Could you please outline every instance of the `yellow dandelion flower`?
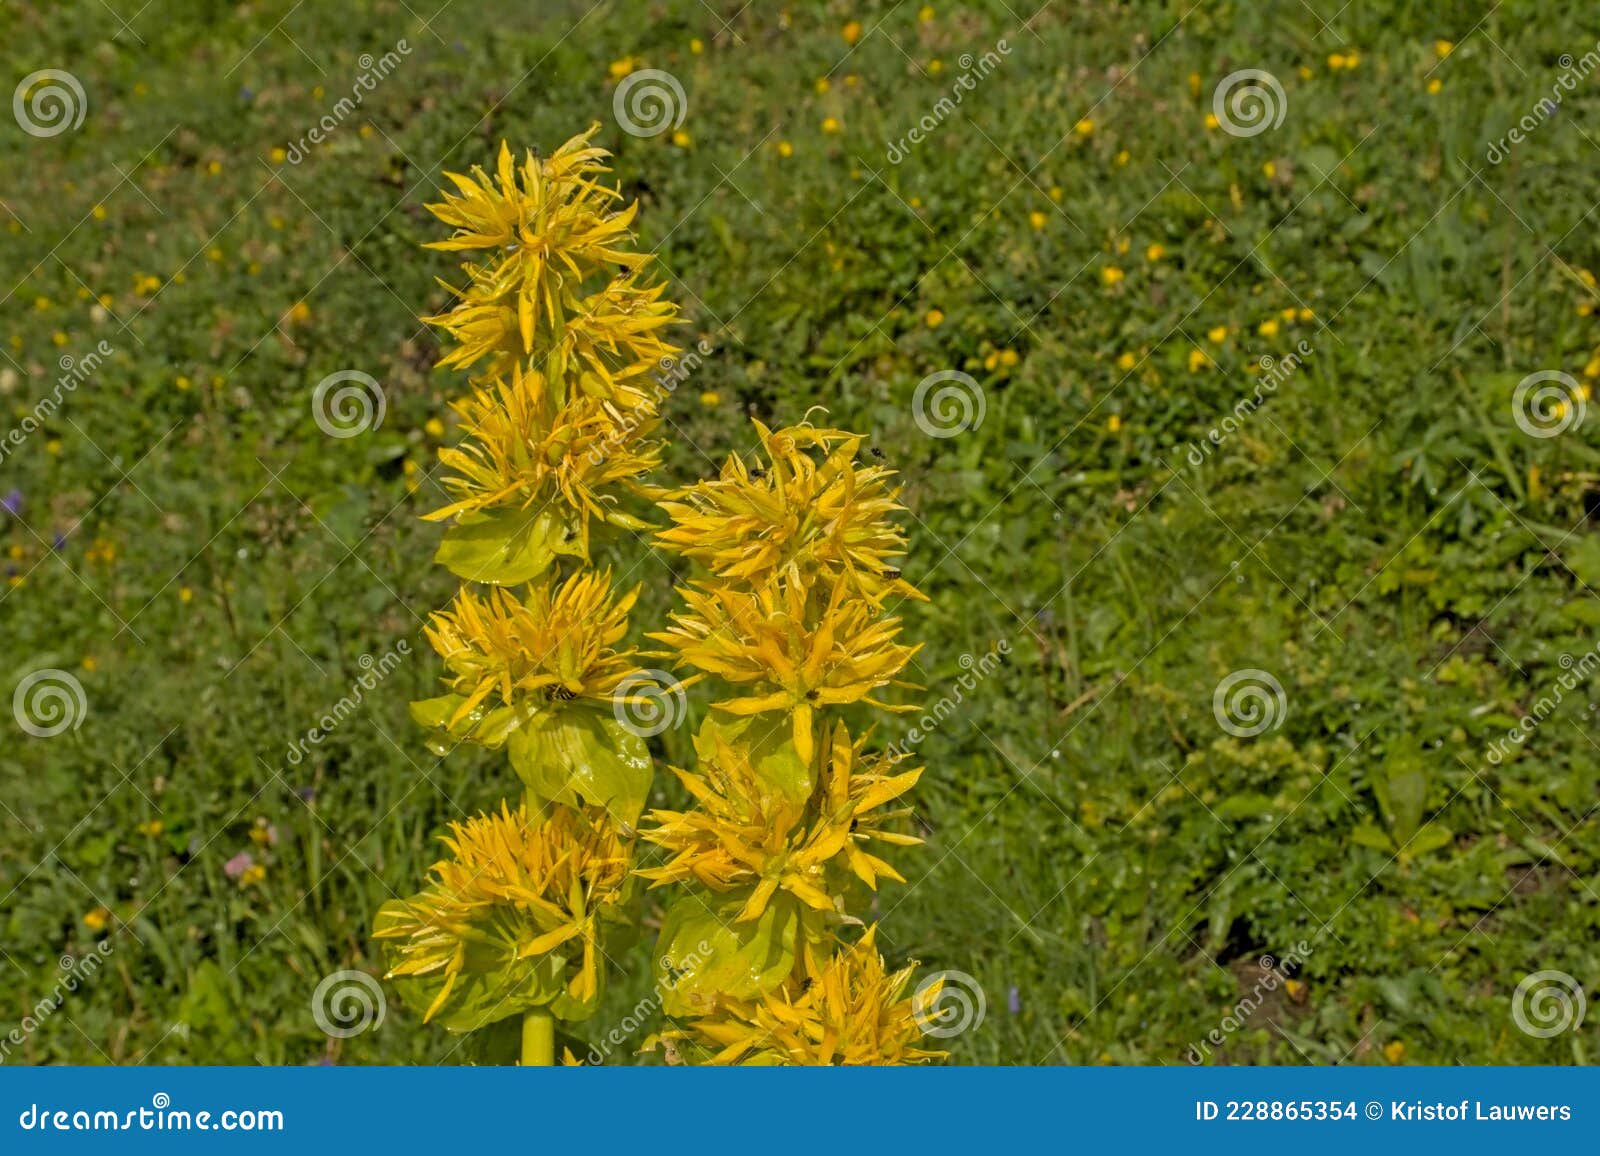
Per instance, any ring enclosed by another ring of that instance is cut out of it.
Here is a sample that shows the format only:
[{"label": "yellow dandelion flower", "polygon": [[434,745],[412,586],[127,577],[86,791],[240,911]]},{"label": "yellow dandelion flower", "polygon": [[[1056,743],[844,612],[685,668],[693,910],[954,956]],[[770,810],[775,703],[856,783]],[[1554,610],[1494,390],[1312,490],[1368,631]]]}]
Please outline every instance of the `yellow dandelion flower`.
[{"label": "yellow dandelion flower", "polygon": [[1147,247],[1145,254],[1146,260],[1151,263],[1155,263],[1159,262],[1164,258],[1166,251],[1163,245],[1157,243],[1153,243]]},{"label": "yellow dandelion flower", "polygon": [[1114,434],[1118,433],[1122,426],[1120,415],[1113,414],[1108,417],[1106,428],[1108,432]]},{"label": "yellow dandelion flower", "polygon": [[158,837],[164,833],[164,822],[159,818],[145,821],[139,824],[137,829],[140,834],[152,838]]},{"label": "yellow dandelion flower", "polygon": [[109,924],[111,917],[111,912],[103,906],[98,906],[83,915],[83,923],[93,931],[98,932],[104,929]]},{"label": "yellow dandelion flower", "polygon": [[1087,137],[1093,134],[1095,128],[1095,124],[1093,120],[1088,118],[1082,118],[1077,121],[1074,126],[1074,130],[1077,135],[1081,137]]},{"label": "yellow dandelion flower", "polygon": [[674,131],[671,138],[674,146],[681,148],[689,148],[692,143],[691,135],[687,131],[681,130]]},{"label": "yellow dandelion flower", "polygon": [[924,317],[924,323],[930,329],[939,327],[945,319],[945,314],[937,308],[928,309]]},{"label": "yellow dandelion flower", "polygon": [[1206,113],[1204,120],[1205,128],[1209,131],[1215,131],[1219,126],[1219,121],[1217,117],[1214,113]]},{"label": "yellow dandelion flower", "polygon": [[858,42],[862,33],[862,26],[859,21],[851,20],[845,24],[841,30],[841,36],[847,45],[853,45]]},{"label": "yellow dandelion flower", "polygon": [[1125,372],[1131,371],[1137,363],[1135,355],[1131,352],[1124,352],[1116,359],[1116,365],[1119,370]]},{"label": "yellow dandelion flower", "polygon": [[721,399],[720,392],[713,390],[707,390],[700,393],[699,398],[701,406],[708,408],[713,408],[720,404]]},{"label": "yellow dandelion flower", "polygon": [[1431,77],[1426,84],[1426,92],[1430,95],[1437,95],[1442,89],[1442,79],[1438,77]]},{"label": "yellow dandelion flower", "polygon": [[263,882],[267,873],[267,868],[261,864],[251,864],[240,873],[238,883],[240,887],[249,887]]},{"label": "yellow dandelion flower", "polygon": [[1048,222],[1047,216],[1042,212],[1036,210],[1029,213],[1029,222],[1033,229],[1038,230],[1042,230]]},{"label": "yellow dandelion flower", "polygon": [[1257,331],[1260,336],[1267,338],[1273,338],[1277,336],[1279,332],[1279,323],[1277,319],[1273,318],[1269,318],[1261,323],[1258,327]]},{"label": "yellow dandelion flower", "polygon": [[784,158],[788,158],[793,156],[794,150],[792,143],[787,140],[781,140],[777,142],[777,150],[780,156]]},{"label": "yellow dandelion flower", "polygon": [[1121,268],[1114,266],[1106,266],[1101,269],[1100,276],[1104,286],[1115,286],[1123,280],[1125,275]]},{"label": "yellow dandelion flower", "polygon": [[1454,45],[1451,41],[1443,39],[1439,39],[1434,42],[1434,50],[1438,59],[1444,59],[1453,51]]},{"label": "yellow dandelion flower", "polygon": [[1219,325],[1208,330],[1207,337],[1210,342],[1214,344],[1221,344],[1229,337],[1229,328],[1225,325]]},{"label": "yellow dandelion flower", "polygon": [[924,6],[918,10],[918,19],[922,22],[928,22],[934,19],[935,13],[934,9],[930,6]]},{"label": "yellow dandelion flower", "polygon": [[836,134],[840,132],[842,127],[840,121],[836,118],[832,116],[827,116],[822,120],[821,127],[823,132],[829,134]]},{"label": "yellow dandelion flower", "polygon": [[1189,351],[1187,362],[1188,368],[1191,373],[1197,372],[1211,364],[1211,358],[1202,350],[1196,348]]},{"label": "yellow dandelion flower", "polygon": [[505,588],[490,587],[481,595],[464,585],[448,609],[433,613],[424,635],[444,660],[446,685],[463,699],[451,723],[460,722],[497,691],[504,706],[515,706],[531,697],[543,708],[581,698],[611,702],[619,685],[634,669],[634,649],[615,649],[626,633],[628,616],[639,590],[614,595],[609,571],[580,571],[558,586],[554,577],[529,585],[522,600]]}]

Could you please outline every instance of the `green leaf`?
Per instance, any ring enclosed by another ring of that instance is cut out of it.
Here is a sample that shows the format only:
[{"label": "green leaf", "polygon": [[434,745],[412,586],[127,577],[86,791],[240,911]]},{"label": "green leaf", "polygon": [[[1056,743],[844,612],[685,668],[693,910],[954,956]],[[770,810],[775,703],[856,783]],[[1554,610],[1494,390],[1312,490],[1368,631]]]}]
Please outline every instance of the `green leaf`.
[{"label": "green leaf", "polygon": [[714,714],[707,714],[694,740],[695,751],[702,763],[714,756],[718,739],[729,745],[743,745],[748,749],[753,769],[763,783],[794,803],[805,803],[815,786],[810,767],[799,757],[793,741],[793,729],[789,715],[781,712],[767,712],[745,717],[720,717]]},{"label": "green leaf", "polygon": [[519,712],[509,707],[486,710],[481,707],[455,723],[451,722],[464,700],[462,695],[450,694],[444,696],[411,702],[409,708],[413,720],[433,733],[428,744],[431,750],[441,755],[462,742],[469,742],[495,749],[503,745],[518,725]]},{"label": "green leaf", "polygon": [[722,895],[692,891],[680,896],[667,910],[656,946],[654,970],[664,1012],[675,1017],[702,1013],[701,999],[718,993],[744,1000],[774,990],[793,970],[798,921],[796,900],[782,892],[772,898],[761,918],[745,923],[733,922],[749,897],[748,889]]},{"label": "green leaf", "polygon": [[1387,833],[1375,825],[1368,823],[1363,823],[1355,828],[1351,834],[1352,841],[1358,845],[1385,852],[1393,852],[1394,845]]},{"label": "green leaf", "polygon": [[582,555],[582,545],[575,536],[569,541],[569,521],[550,509],[505,509],[465,515],[446,531],[434,559],[458,576],[471,581],[504,585],[527,582],[544,572],[558,554]]},{"label": "green leaf", "polygon": [[530,792],[541,802],[553,801],[569,805],[584,803],[603,806],[616,822],[632,827],[639,820],[654,774],[646,740],[630,731],[612,716],[578,705],[535,714],[509,736],[508,751],[512,766]]},{"label": "green leaf", "polygon": [[1402,740],[1388,756],[1380,772],[1374,776],[1373,786],[1395,845],[1404,846],[1421,825],[1428,787],[1427,773],[1414,741]]}]

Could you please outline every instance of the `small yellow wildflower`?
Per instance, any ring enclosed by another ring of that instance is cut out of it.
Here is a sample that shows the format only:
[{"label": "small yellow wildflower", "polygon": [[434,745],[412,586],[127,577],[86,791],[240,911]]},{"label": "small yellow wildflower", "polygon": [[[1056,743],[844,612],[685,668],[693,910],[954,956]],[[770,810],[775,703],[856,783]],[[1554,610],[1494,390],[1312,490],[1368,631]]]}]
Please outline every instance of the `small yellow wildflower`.
[{"label": "small yellow wildflower", "polygon": [[692,38],[689,45],[691,54],[696,55],[702,54],[704,49],[704,44],[702,40],[698,38]]},{"label": "small yellow wildflower", "polygon": [[1082,118],[1077,121],[1074,127],[1076,134],[1081,137],[1087,137],[1093,134],[1095,127],[1093,120],[1088,118]]},{"label": "small yellow wildflower", "polygon": [[428,418],[424,425],[424,431],[428,436],[436,439],[443,437],[447,429],[444,424],[438,417]]},{"label": "small yellow wildflower", "polygon": [[714,390],[705,390],[699,396],[699,401],[702,406],[708,408],[713,408],[720,404],[721,398],[719,392]]},{"label": "small yellow wildflower", "polygon": [[859,21],[851,20],[845,24],[841,30],[841,36],[847,45],[853,45],[858,42],[862,33],[862,26]]},{"label": "small yellow wildflower", "polygon": [[841,124],[839,120],[832,116],[827,116],[822,121],[821,128],[824,133],[831,134],[838,134],[841,130]]},{"label": "small yellow wildflower", "polygon": [[1048,219],[1044,213],[1036,210],[1029,213],[1029,221],[1032,227],[1036,230],[1041,230],[1046,226]]},{"label": "small yellow wildflower", "polygon": [[692,140],[691,136],[687,131],[679,129],[673,132],[671,139],[673,144],[677,147],[682,148],[686,148],[690,147]]},{"label": "small yellow wildflower", "polygon": [[1434,50],[1438,58],[1443,59],[1449,55],[1453,51],[1454,45],[1451,41],[1443,39],[1439,39],[1434,42]]},{"label": "small yellow wildflower", "polygon": [[267,870],[263,864],[255,863],[245,868],[239,876],[238,882],[240,887],[249,887],[260,883],[266,878]]},{"label": "small yellow wildflower", "polygon": [[180,603],[187,604],[193,601],[194,593],[191,587],[186,585],[180,587],[178,591],[178,595]]},{"label": "small yellow wildflower", "polygon": [[1202,349],[1194,348],[1188,353],[1187,364],[1190,372],[1194,373],[1211,364],[1211,358]]},{"label": "small yellow wildflower", "polygon": [[214,176],[220,174],[222,167],[220,162],[213,160],[207,164],[207,172]]},{"label": "small yellow wildflower", "polygon": [[1108,432],[1112,434],[1118,433],[1122,426],[1120,415],[1113,414],[1108,417],[1106,427]]},{"label": "small yellow wildflower", "polygon": [[1127,372],[1131,371],[1137,363],[1137,357],[1131,352],[1124,352],[1117,357],[1116,366],[1120,371]]},{"label": "small yellow wildflower", "polygon": [[781,140],[777,142],[777,150],[780,156],[784,158],[788,158],[793,156],[794,150],[792,143],[787,140]]},{"label": "small yellow wildflower", "polygon": [[822,76],[817,78],[814,84],[815,91],[819,94],[825,94],[829,92],[831,88],[831,83],[828,77]]},{"label": "small yellow wildflower", "polygon": [[1101,281],[1107,286],[1115,286],[1123,280],[1125,275],[1122,269],[1116,266],[1104,266],[1100,272]]},{"label": "small yellow wildflower", "polygon": [[936,308],[931,308],[926,313],[924,317],[924,323],[929,329],[937,328],[945,321],[945,314],[940,310]]},{"label": "small yellow wildflower", "polygon": [[158,818],[140,823],[137,828],[138,832],[146,837],[155,838],[163,834],[164,830],[164,822]]},{"label": "small yellow wildflower", "polygon": [[91,210],[93,218],[98,221],[104,221],[107,216],[107,211],[104,205],[97,203]]},{"label": "small yellow wildflower", "polygon": [[1215,131],[1219,126],[1219,121],[1217,117],[1214,113],[1206,113],[1204,120],[1205,128],[1209,131]]},{"label": "small yellow wildflower", "polygon": [[620,79],[625,77],[635,70],[635,62],[633,57],[629,56],[612,61],[608,67],[608,73],[612,79]]},{"label": "small yellow wildflower", "polygon": [[93,655],[85,655],[80,664],[82,669],[89,672],[95,671],[98,667],[98,661]]},{"label": "small yellow wildflower", "polygon": [[1275,318],[1269,318],[1260,324],[1257,331],[1260,336],[1267,338],[1273,338],[1277,336],[1279,332],[1279,321]]},{"label": "small yellow wildflower", "polygon": [[1161,262],[1165,255],[1165,251],[1164,246],[1159,243],[1152,243],[1147,248],[1145,252],[1145,257],[1148,262],[1153,263]]},{"label": "small yellow wildflower", "polygon": [[918,13],[918,19],[923,22],[928,22],[934,19],[935,13],[934,9],[930,6],[923,6]]},{"label": "small yellow wildflower", "polygon": [[1431,77],[1426,84],[1426,92],[1430,95],[1436,95],[1442,90],[1442,80],[1438,77]]},{"label": "small yellow wildflower", "polygon": [[1309,322],[1314,320],[1314,313],[1312,309],[1305,307],[1301,307],[1297,312],[1297,319],[1302,322]]},{"label": "small yellow wildflower", "polygon": [[1396,1040],[1388,1043],[1383,1047],[1383,1053],[1387,1061],[1392,1064],[1399,1064],[1406,1054],[1406,1048],[1403,1042]]},{"label": "small yellow wildflower", "polygon": [[1119,167],[1124,167],[1129,163],[1131,156],[1128,150],[1124,149],[1118,152],[1114,158],[1115,165]]},{"label": "small yellow wildflower", "polygon": [[98,932],[104,929],[110,922],[111,912],[103,906],[98,906],[83,915],[83,923],[93,931]]},{"label": "small yellow wildflower", "polygon": [[1327,64],[1330,70],[1335,71],[1343,69],[1346,65],[1346,57],[1341,53],[1331,53],[1327,59]]},{"label": "small yellow wildflower", "polygon": [[1269,180],[1275,178],[1277,171],[1276,166],[1274,161],[1269,160],[1262,165],[1262,171],[1264,176]]},{"label": "small yellow wildflower", "polygon": [[287,160],[287,151],[281,147],[276,147],[271,150],[270,156],[273,163],[278,164],[284,164]]},{"label": "small yellow wildflower", "polygon": [[1221,344],[1229,337],[1229,328],[1225,325],[1219,325],[1208,330],[1207,337],[1210,342],[1214,344]]}]

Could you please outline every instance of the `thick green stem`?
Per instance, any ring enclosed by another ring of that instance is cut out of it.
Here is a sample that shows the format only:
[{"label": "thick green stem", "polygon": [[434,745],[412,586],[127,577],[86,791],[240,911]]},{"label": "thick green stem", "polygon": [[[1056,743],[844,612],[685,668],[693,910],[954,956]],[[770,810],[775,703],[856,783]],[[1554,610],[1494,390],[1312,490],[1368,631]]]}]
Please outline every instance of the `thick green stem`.
[{"label": "thick green stem", "polygon": [[554,1066],[555,1020],[550,1013],[540,1010],[532,1010],[524,1014],[522,1028],[521,1051],[521,1066]]}]

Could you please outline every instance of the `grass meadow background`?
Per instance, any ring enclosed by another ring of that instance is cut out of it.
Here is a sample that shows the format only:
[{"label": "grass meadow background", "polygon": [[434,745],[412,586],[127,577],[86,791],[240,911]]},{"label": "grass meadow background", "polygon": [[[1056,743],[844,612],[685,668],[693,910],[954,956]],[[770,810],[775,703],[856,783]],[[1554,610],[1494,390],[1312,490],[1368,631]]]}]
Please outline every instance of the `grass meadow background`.
[{"label": "grass meadow background", "polygon": [[[668,477],[688,480],[752,444],[747,418],[791,423],[821,405],[903,470],[913,520],[906,572],[933,600],[906,610],[930,710],[984,654],[1007,656],[918,742],[922,835],[877,906],[887,955],[973,975],[985,998],[983,1022],[950,1041],[955,1063],[1588,1063],[1597,1041],[1571,990],[1594,989],[1600,964],[1600,750],[1592,674],[1600,620],[1600,464],[1582,406],[1600,370],[1596,247],[1600,14],[1562,3],[1136,2],[739,3],[734,0],[511,4],[397,0],[212,3],[201,0],[13,0],[0,11],[0,89],[45,68],[70,72],[85,92],[82,125],[42,137],[0,118],[0,426],[16,431],[104,341],[112,352],[0,461],[0,693],[43,668],[68,671],[84,693],[77,725],[43,739],[0,712],[0,1028],[17,1030],[5,1063],[456,1063],[471,1053],[391,996],[383,1023],[341,1040],[313,1021],[313,989],[340,969],[381,973],[369,916],[421,878],[445,824],[510,792],[510,769],[480,751],[433,757],[405,711],[438,682],[419,624],[453,589],[420,514],[442,503],[433,468],[461,376],[430,371],[439,346],[417,317],[444,306],[450,256],[423,250],[442,171],[489,163],[499,141],[548,149],[595,121],[694,340],[712,349],[670,401]],[[618,80],[641,67],[670,72],[686,95],[677,133],[630,136],[613,115]],[[382,383],[382,425],[354,438],[329,438],[313,418],[313,387],[344,370]],[[1244,68],[1272,74],[1282,121],[1246,136],[1208,120],[1219,84]],[[918,382],[944,370],[968,374],[984,402],[955,437],[930,437],[913,412]],[[632,955],[576,1051],[618,1025],[650,990],[645,948]],[[636,630],[665,614],[670,573],[634,540],[611,559],[644,588]],[[292,751],[376,661],[411,650],[321,742]],[[1242,670],[1263,693],[1260,734],[1217,709],[1218,685]],[[320,144],[302,139],[389,52],[400,62]],[[1566,402],[1532,436],[1518,382],[1553,372]],[[658,742],[662,761],[681,760],[701,703]],[[66,967],[94,952],[106,964],[57,1002]],[[1254,408],[1262,365],[1299,362]],[[1554,970],[1565,1006],[1517,986]],[[650,1016],[607,1061],[635,1062]],[[1268,954],[1293,973],[1261,986]],[[1541,1006],[1555,1033],[1519,1029]],[[927,138],[889,154],[927,116]],[[961,85],[986,52],[999,64]]]}]

